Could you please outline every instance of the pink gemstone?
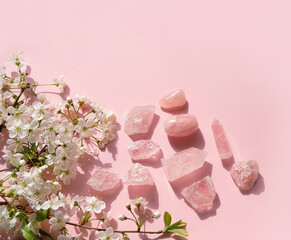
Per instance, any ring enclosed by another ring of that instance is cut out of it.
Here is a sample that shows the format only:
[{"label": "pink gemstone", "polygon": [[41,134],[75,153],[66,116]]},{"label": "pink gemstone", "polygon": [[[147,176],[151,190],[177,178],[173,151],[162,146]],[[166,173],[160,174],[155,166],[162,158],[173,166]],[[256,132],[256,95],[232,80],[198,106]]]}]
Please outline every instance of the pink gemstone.
[{"label": "pink gemstone", "polygon": [[155,110],[155,106],[151,105],[148,105],[144,106],[136,106],[127,112],[127,113],[125,117],[125,132],[130,136],[136,135],[139,134],[143,134],[147,133],[149,129],[153,119]]},{"label": "pink gemstone", "polygon": [[203,166],[207,153],[199,149],[192,147],[187,149],[186,149],[175,154],[171,157],[167,159],[162,159],[162,164],[167,177],[170,182],[174,181],[183,177],[188,174],[193,172]]},{"label": "pink gemstone", "polygon": [[223,125],[217,120],[215,118],[212,124],[212,129],[216,144],[219,155],[222,160],[226,159],[230,159],[233,155],[226,135],[224,130]]},{"label": "pink gemstone", "polygon": [[138,163],[135,163],[130,169],[127,173],[123,179],[123,183],[129,185],[154,185],[153,179],[151,174],[148,169],[142,165]]},{"label": "pink gemstone", "polygon": [[137,161],[142,160],[154,160],[158,158],[160,156],[161,150],[158,144],[154,142],[151,140],[140,140],[135,142],[134,142],[128,147],[128,151],[132,159],[133,160]]},{"label": "pink gemstone", "polygon": [[110,169],[106,169],[97,167],[92,175],[89,179],[87,183],[90,186],[94,189],[101,192],[105,191],[110,190],[116,187],[120,181],[120,179],[119,175],[115,173]]},{"label": "pink gemstone", "polygon": [[216,194],[216,193],[212,179],[208,176],[206,176],[206,177],[194,183],[188,187],[184,188],[181,192],[182,195],[189,204],[195,209],[200,212],[201,211],[210,210],[213,206],[213,202],[215,198]]},{"label": "pink gemstone", "polygon": [[251,189],[254,185],[258,178],[259,174],[259,167],[257,161],[253,160],[248,160],[250,161],[242,161],[234,163],[230,171],[230,173],[237,186],[242,190],[247,191]]},{"label": "pink gemstone", "polygon": [[198,123],[196,117],[192,115],[188,114],[179,114],[181,115],[177,115],[169,117],[165,122],[164,120],[164,127],[167,134],[168,135],[174,137],[184,137],[192,135],[198,128]]},{"label": "pink gemstone", "polygon": [[179,89],[175,91],[162,98],[159,102],[160,105],[162,109],[167,110],[177,110],[183,107],[186,103],[186,99],[184,91],[181,89]]}]

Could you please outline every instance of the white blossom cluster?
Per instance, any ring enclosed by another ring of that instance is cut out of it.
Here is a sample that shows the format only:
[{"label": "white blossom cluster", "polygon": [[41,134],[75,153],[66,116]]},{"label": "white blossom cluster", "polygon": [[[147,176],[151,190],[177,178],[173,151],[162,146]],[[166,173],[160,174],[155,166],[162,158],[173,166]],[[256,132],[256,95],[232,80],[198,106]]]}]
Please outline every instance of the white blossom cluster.
[{"label": "white blossom cluster", "polygon": [[[46,210],[55,215],[49,219],[51,231],[62,231],[58,239],[81,239],[80,235],[73,237],[66,233],[65,226],[69,218],[63,215],[68,209],[73,210],[82,203],[85,211],[89,212],[101,213],[105,208],[105,203],[95,197],[85,197],[75,196],[69,204],[62,192],[62,184],[69,184],[76,176],[78,158],[85,153],[98,154],[98,148],[102,148],[115,138],[116,126],[114,113],[94,103],[85,96],[77,96],[61,102],[56,106],[47,100],[43,94],[36,94],[35,89],[42,84],[34,83],[28,83],[26,79],[27,64],[20,53],[12,57],[9,61],[17,66],[18,75],[12,78],[5,73],[5,67],[0,68],[0,129],[7,129],[9,136],[3,158],[12,170],[6,172],[4,177],[0,181],[0,195],[4,200],[8,198],[13,200],[0,207],[0,227],[9,231],[14,228],[15,234],[20,234],[24,225],[31,233],[39,234],[40,224],[37,215]],[[63,90],[67,85],[61,75],[59,78],[55,78],[53,84]],[[27,90],[38,96],[31,105],[27,98],[21,94]],[[102,219],[104,226],[109,218],[108,214],[104,212]],[[31,215],[24,213],[26,208],[30,209]],[[102,239],[107,233],[103,232],[98,238]],[[1,187],[9,181],[9,186]],[[111,229],[109,229],[107,234],[111,234]],[[20,206],[27,206],[24,208],[17,208]]]}]

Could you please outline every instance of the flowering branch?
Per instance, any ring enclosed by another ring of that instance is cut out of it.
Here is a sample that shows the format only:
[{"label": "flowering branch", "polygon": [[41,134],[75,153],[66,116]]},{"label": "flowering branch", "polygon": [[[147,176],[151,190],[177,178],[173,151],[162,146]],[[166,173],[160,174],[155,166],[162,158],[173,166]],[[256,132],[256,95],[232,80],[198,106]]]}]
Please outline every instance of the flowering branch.
[{"label": "flowering branch", "polygon": [[[137,228],[136,230],[121,230],[110,228],[111,217],[109,213],[104,211],[106,207],[106,203],[94,196],[80,196],[76,195],[69,199],[61,192],[63,184],[68,185],[76,176],[76,168],[79,157],[86,153],[97,155],[100,148],[105,148],[107,144],[115,138],[116,122],[114,113],[93,102],[85,96],[77,96],[73,98],[68,98],[57,105],[50,103],[43,94],[36,91],[39,86],[57,86],[62,92],[67,86],[63,75],[53,79],[54,83],[50,84],[27,83],[27,64],[20,54],[14,54],[9,62],[15,65],[18,73],[16,77],[8,76],[5,72],[5,67],[0,68],[0,132],[5,128],[9,135],[3,157],[6,162],[7,167],[0,170],[4,173],[0,181],[0,196],[3,200],[0,204],[0,229],[5,229],[8,235],[15,239],[22,238],[29,240],[34,240],[43,236],[54,239],[51,235],[42,229],[41,223],[49,218],[50,231],[59,233],[57,240],[77,240],[82,239],[81,233],[72,237],[68,232],[67,225],[72,225],[78,227],[92,230],[97,232],[97,239],[115,240],[120,239],[120,233],[123,240],[129,240],[128,233],[160,234],[167,233],[174,233],[187,236],[187,232],[184,228],[186,224],[181,220],[171,225],[171,217],[167,211],[164,215],[164,229],[156,231],[140,231],[148,219],[157,219],[162,215],[158,212],[142,218],[143,207],[148,203],[144,198],[135,199],[125,206],[133,218],[121,214],[118,218],[122,221],[129,220],[134,222]],[[79,210],[82,216],[79,223],[73,223],[69,221],[68,212],[74,213]],[[102,224],[102,228],[96,228],[84,225],[90,221],[98,221]],[[30,96],[23,97],[23,93],[28,89],[38,98],[32,100]],[[131,210],[131,203],[137,208],[137,215]],[[84,143],[92,141],[96,144],[92,147]]]}]

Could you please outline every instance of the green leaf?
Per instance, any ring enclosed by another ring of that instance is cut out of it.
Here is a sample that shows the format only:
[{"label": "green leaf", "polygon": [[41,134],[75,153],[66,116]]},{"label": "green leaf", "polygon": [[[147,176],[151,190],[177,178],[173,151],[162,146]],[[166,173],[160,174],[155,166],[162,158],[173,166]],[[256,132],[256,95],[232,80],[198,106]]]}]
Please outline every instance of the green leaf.
[{"label": "green leaf", "polygon": [[35,240],[37,239],[34,233],[30,231],[27,227],[27,225],[23,225],[22,230],[21,228],[23,236],[26,240]]},{"label": "green leaf", "polygon": [[184,236],[188,236],[188,232],[184,229],[171,229],[167,231],[169,232],[176,233]]},{"label": "green leaf", "polygon": [[170,214],[169,212],[168,214],[167,210],[164,214],[164,219],[165,227],[169,226],[171,223],[172,218]]},{"label": "green leaf", "polygon": [[48,215],[49,211],[50,210],[38,210],[40,211],[36,212],[36,221],[40,222],[46,219]]},{"label": "green leaf", "polygon": [[41,229],[39,229],[39,233],[44,236],[48,236],[50,239],[54,240],[52,236],[48,233],[45,231]]},{"label": "green leaf", "polygon": [[182,222],[182,220],[180,220],[171,225],[167,227],[167,230],[175,229],[181,225],[185,225],[187,223]]}]

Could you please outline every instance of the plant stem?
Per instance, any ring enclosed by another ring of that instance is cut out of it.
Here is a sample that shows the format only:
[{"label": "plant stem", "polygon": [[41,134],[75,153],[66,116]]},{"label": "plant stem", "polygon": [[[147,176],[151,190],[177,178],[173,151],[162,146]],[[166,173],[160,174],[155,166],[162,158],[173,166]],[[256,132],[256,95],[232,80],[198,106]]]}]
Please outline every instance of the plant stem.
[{"label": "plant stem", "polygon": [[[114,232],[123,234],[128,233],[135,233],[152,234],[159,234],[163,233],[162,230],[156,231],[144,231],[128,230],[115,230]],[[66,224],[75,226],[84,228],[92,230],[100,231],[104,231],[107,229],[97,228],[91,227],[82,225],[69,222],[66,223]]]},{"label": "plant stem", "polygon": [[2,172],[7,171],[16,167],[12,166],[11,167],[4,169],[0,170],[0,172]]}]

